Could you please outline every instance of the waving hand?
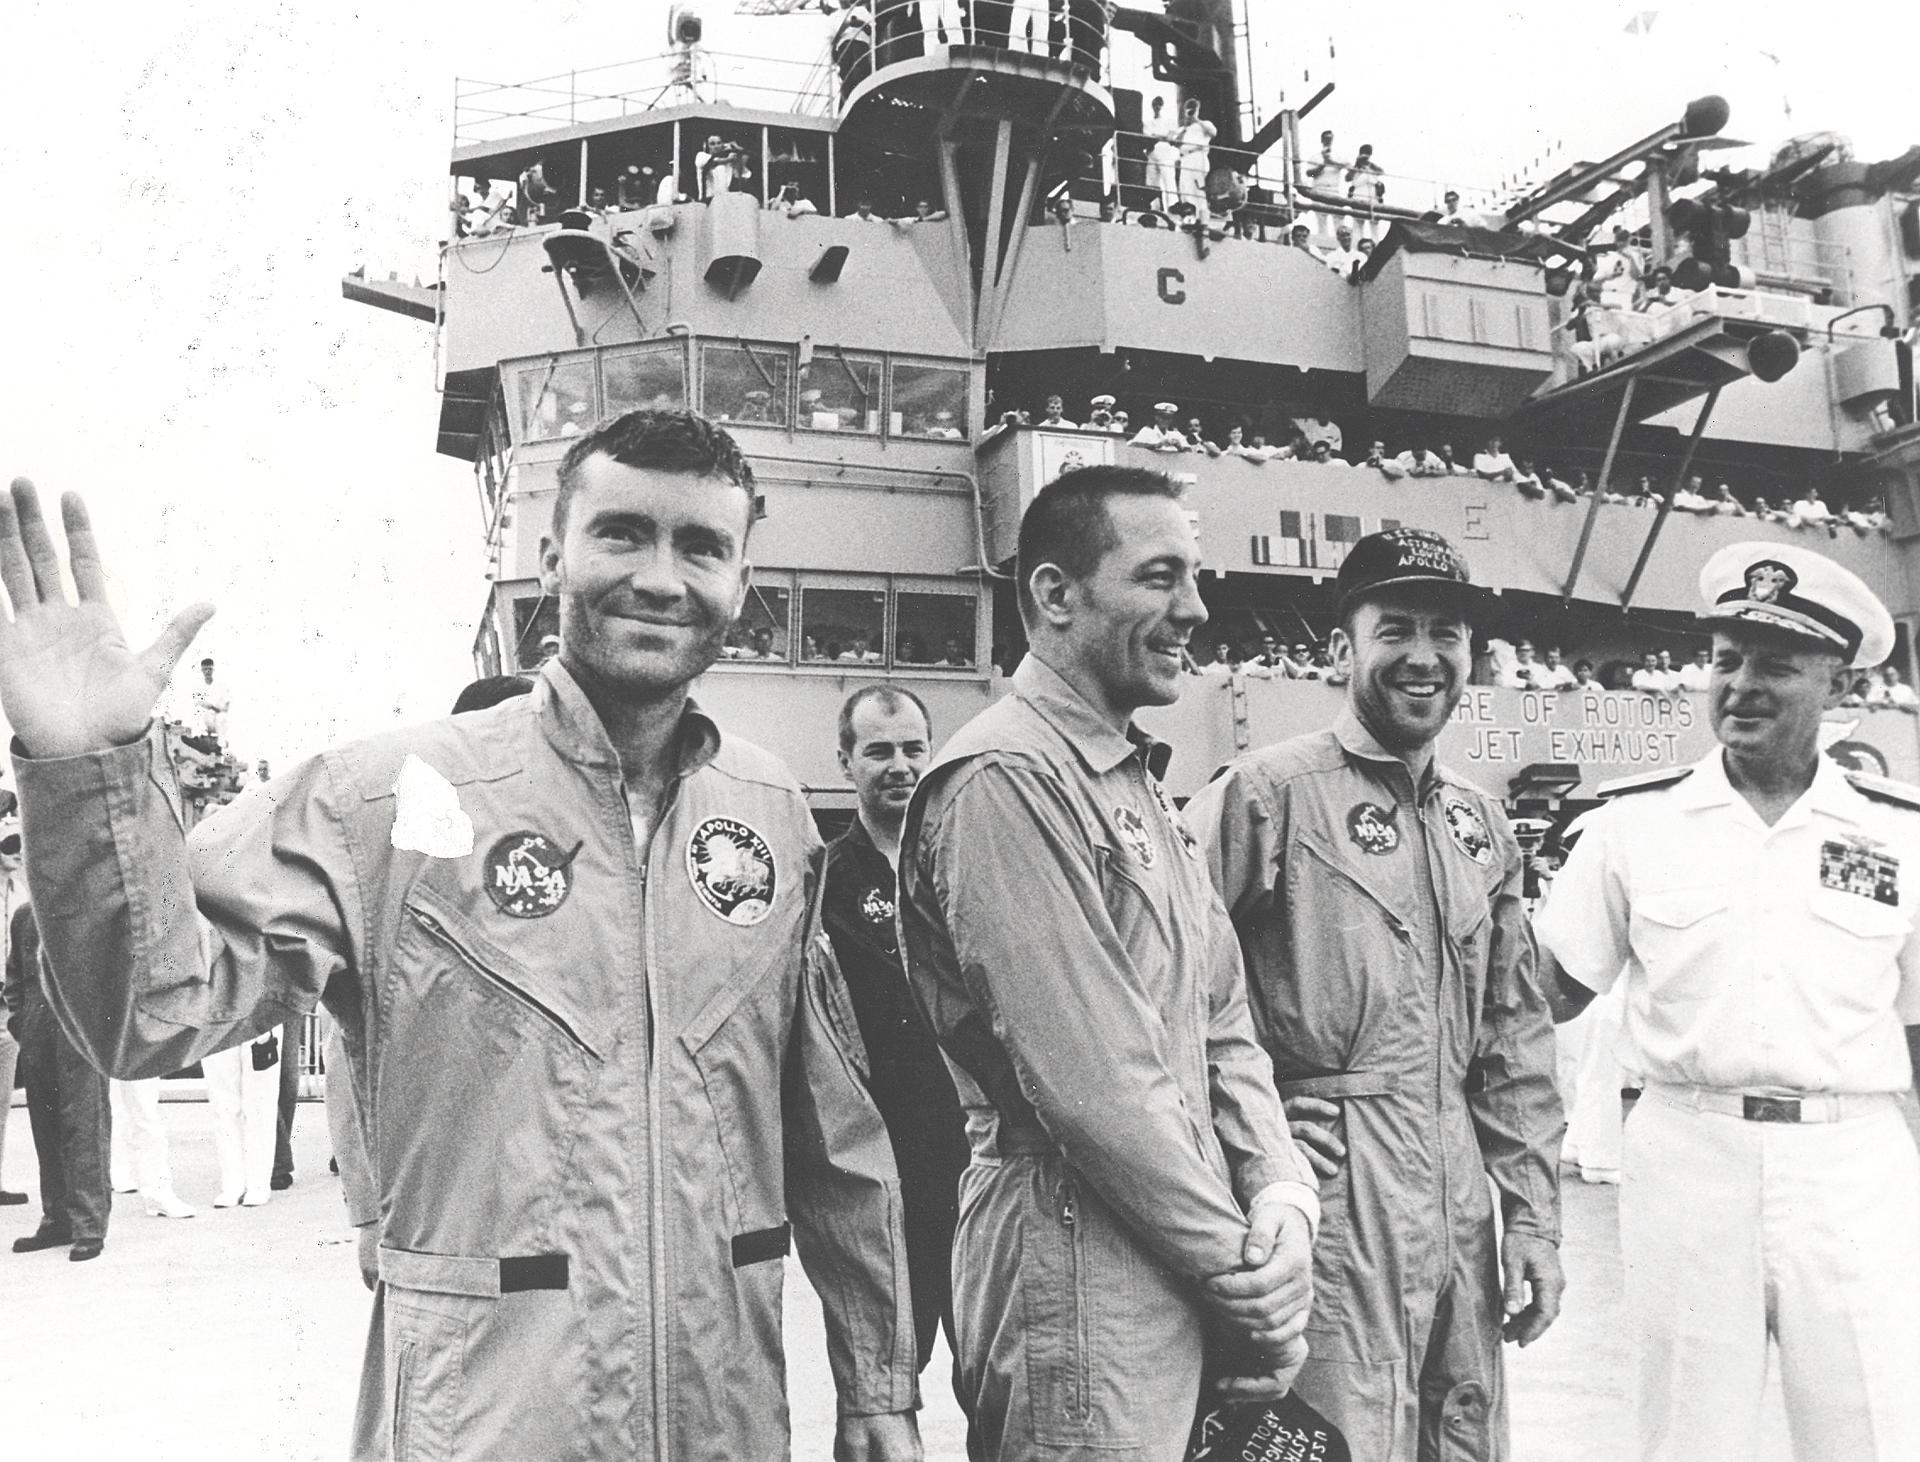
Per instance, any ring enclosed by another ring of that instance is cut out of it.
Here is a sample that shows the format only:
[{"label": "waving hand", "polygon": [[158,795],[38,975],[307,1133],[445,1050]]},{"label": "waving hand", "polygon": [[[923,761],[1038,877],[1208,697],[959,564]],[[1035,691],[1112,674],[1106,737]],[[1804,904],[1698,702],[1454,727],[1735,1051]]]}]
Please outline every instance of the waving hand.
[{"label": "waving hand", "polygon": [[61,578],[59,556],[31,481],[15,479],[10,495],[0,496],[0,580],[11,603],[11,618],[0,613],[0,708],[29,755],[39,759],[72,756],[139,740],[178,661],[214,609],[197,603],[181,611],[147,650],[134,653],[106,599],[106,577],[84,504],[76,493],[63,496],[62,513],[78,604],[69,602]]}]

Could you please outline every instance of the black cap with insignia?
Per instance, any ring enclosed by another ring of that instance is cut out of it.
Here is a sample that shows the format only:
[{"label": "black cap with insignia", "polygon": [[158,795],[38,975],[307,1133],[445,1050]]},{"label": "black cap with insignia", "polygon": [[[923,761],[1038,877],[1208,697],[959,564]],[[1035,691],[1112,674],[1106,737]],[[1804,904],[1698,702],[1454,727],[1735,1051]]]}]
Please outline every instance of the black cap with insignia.
[{"label": "black cap with insignia", "polygon": [[1441,535],[1422,529],[1396,528],[1364,536],[1351,547],[1342,562],[1336,579],[1337,613],[1343,617],[1354,603],[1387,588],[1419,587],[1439,590],[1453,597],[1470,619],[1482,609],[1486,592],[1472,584],[1467,563],[1458,550]]}]

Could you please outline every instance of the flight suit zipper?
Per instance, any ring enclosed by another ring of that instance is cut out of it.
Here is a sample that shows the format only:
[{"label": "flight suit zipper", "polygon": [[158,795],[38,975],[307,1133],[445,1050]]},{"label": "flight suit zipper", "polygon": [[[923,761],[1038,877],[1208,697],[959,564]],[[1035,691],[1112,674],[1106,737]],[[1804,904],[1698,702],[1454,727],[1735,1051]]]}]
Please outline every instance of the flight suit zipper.
[{"label": "flight suit zipper", "polygon": [[1449,1250],[1453,1232],[1448,1135],[1444,1118],[1444,1099],[1446,968],[1449,933],[1439,885],[1441,865],[1432,840],[1425,799],[1420,797],[1416,788],[1414,805],[1416,819],[1420,827],[1428,897],[1435,936],[1433,943],[1433,1048],[1432,1089],[1437,1139],[1438,1199]]},{"label": "flight suit zipper", "polygon": [[557,1011],[515,982],[499,974],[480,959],[435,916],[409,903],[406,911],[430,936],[454,953],[487,984],[542,1018],[571,1042],[579,1050],[596,1061],[602,1060],[600,1053],[581,1037],[573,1025]]},{"label": "flight suit zipper", "polygon": [[649,824],[646,846],[639,850],[648,1041],[647,1052],[648,1151],[653,1305],[651,1309],[655,1386],[656,1456],[663,1462],[671,1462],[672,1430],[668,1409],[672,1386],[667,1334],[670,1304],[667,1285],[664,1160],[660,1136],[661,1110],[660,1054],[656,1048],[661,1023],[657,994],[656,925],[649,906],[652,856],[663,824],[668,821],[676,805],[683,777],[676,773]]},{"label": "flight suit zipper", "polygon": [[1090,1301],[1086,1291],[1081,1238],[1071,1180],[1062,1182],[1060,1214],[1068,1266],[1069,1298],[1072,1308],[1071,1335],[1072,1350],[1066,1358],[1069,1418],[1077,1424],[1086,1422],[1090,1412]]}]

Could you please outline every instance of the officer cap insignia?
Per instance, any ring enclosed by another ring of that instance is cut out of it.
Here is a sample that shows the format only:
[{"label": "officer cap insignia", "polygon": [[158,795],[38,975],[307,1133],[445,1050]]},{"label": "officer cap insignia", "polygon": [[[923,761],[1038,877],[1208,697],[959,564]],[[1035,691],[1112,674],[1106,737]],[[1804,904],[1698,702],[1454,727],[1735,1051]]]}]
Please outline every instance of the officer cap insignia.
[{"label": "officer cap insignia", "polygon": [[1482,816],[1469,802],[1456,798],[1449,798],[1443,801],[1443,817],[1449,834],[1455,844],[1477,864],[1486,865],[1492,860],[1492,836]]},{"label": "officer cap insignia", "polygon": [[1904,782],[1859,771],[1849,771],[1845,773],[1848,783],[1863,795],[1877,801],[1885,802],[1920,812],[1920,788]]},{"label": "officer cap insignia", "polygon": [[1692,775],[1694,768],[1690,766],[1677,766],[1631,775],[1598,784],[1597,795],[1604,799],[1676,785]]},{"label": "officer cap insignia", "polygon": [[524,829],[499,838],[486,855],[482,882],[489,897],[502,912],[516,918],[538,918],[553,914],[569,896],[572,884],[571,865],[584,843],[576,843],[571,851],[564,851],[546,835]]},{"label": "officer cap insignia", "polygon": [[1126,805],[1116,805],[1113,810],[1115,826],[1118,836],[1142,867],[1151,868],[1156,860],[1155,848],[1144,821],[1136,810]]},{"label": "officer cap insignia", "polygon": [[717,916],[735,926],[750,927],[763,922],[771,912],[777,891],[777,872],[773,852],[762,834],[742,821],[718,816],[705,819],[689,837],[686,850],[687,873],[698,897]]},{"label": "officer cap insignia", "polygon": [[1401,839],[1395,822],[1398,807],[1384,808],[1372,802],[1363,801],[1350,809],[1345,817],[1350,838],[1363,852],[1373,855],[1386,855],[1397,849]]},{"label": "officer cap insignia", "polygon": [[1774,560],[1765,560],[1749,566],[1744,576],[1749,601],[1756,603],[1772,603],[1783,593],[1790,593],[1798,581],[1797,575],[1787,566]]},{"label": "officer cap insignia", "polygon": [[867,891],[861,903],[861,913],[868,922],[875,924],[886,924],[893,920],[895,912],[894,902],[886,897],[880,888],[875,887]]}]

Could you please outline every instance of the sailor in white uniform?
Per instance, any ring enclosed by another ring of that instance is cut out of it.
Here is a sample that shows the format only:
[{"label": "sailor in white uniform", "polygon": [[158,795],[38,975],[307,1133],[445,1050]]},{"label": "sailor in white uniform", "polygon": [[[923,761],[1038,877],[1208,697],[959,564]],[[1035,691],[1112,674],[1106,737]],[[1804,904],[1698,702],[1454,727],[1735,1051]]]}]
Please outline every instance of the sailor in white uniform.
[{"label": "sailor in white uniform", "polygon": [[1895,643],[1890,614],[1861,580],[1819,554],[1782,543],[1740,543],[1714,554],[1700,576],[1715,647],[1707,708],[1721,746],[1699,764],[1629,779],[1586,829],[1535,924],[1550,989],[1558,979],[1562,1017],[1623,978],[1629,1059],[1646,1088],[1625,1122],[1621,1214],[1631,1349],[1637,1360],[1640,1453],[1650,1461],[1756,1456],[1770,1345],[1774,1346],[1795,1458],[1863,1462],[1920,1458],[1920,1159],[1900,1110],[1920,1018],[1920,789],[1844,770],[1817,750],[1822,714],[1845,694],[1854,668],[1883,662]]}]

